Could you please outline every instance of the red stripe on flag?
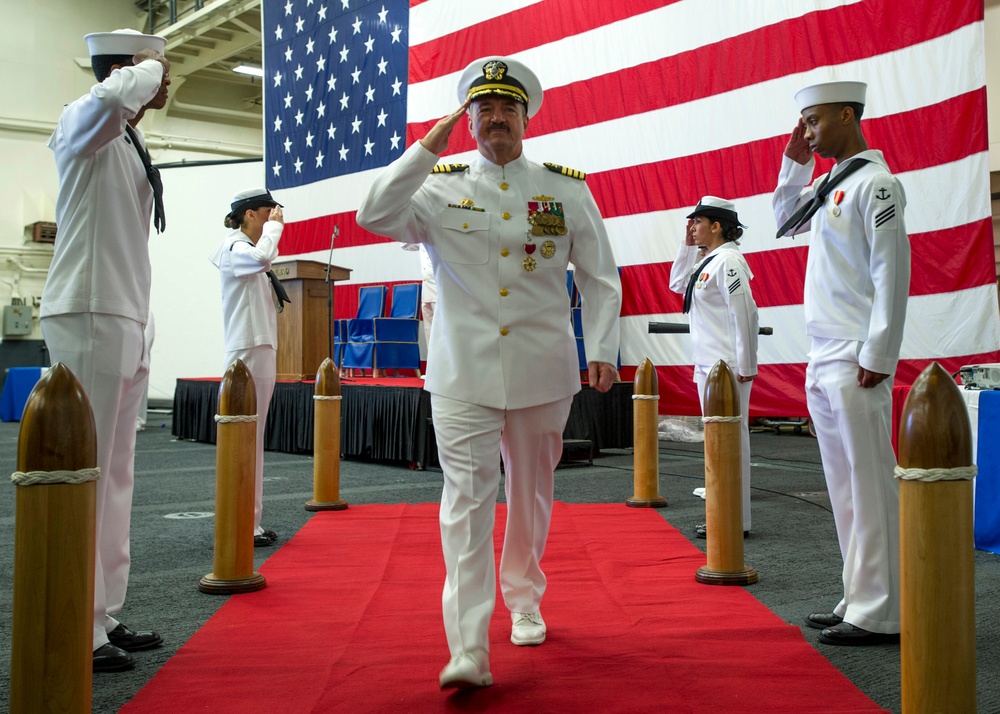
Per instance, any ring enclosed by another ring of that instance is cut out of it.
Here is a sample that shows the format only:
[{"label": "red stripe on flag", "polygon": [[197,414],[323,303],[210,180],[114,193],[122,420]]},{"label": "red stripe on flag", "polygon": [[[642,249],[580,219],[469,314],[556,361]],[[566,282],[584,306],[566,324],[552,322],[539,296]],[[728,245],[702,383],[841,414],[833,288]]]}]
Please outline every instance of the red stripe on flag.
[{"label": "red stripe on flag", "polygon": [[[690,51],[545,91],[544,110],[531,121],[529,136],[540,136],[690,102],[813,68],[877,56],[945,35],[984,17],[981,3],[950,4],[928,0],[900,3],[893,0],[873,0],[798,17]],[[471,60],[484,55],[476,44],[466,44],[452,36],[420,45],[439,61],[453,53],[464,52],[451,71],[459,71]],[[449,149],[454,154],[475,149],[475,143],[467,132],[455,132]],[[407,125],[407,145],[426,135],[438,119]],[[850,27],[851,38],[830,38]],[[541,8],[550,3],[540,3],[524,10]],[[441,117],[453,108],[440,107]],[[496,20],[499,24],[508,22],[509,15]],[[563,34],[561,23],[550,23]],[[417,48],[411,48],[411,66]],[[698,81],[677,81],[696,76]],[[411,68],[410,83],[417,81]],[[759,47],[769,47],[768,53],[761,52]],[[885,27],[893,27],[893,32],[881,31]],[[733,107],[734,114],[746,108]],[[535,30],[524,34],[533,38]],[[581,97],[595,99],[581,102]]]},{"label": "red stripe on flag", "polygon": [[[627,2],[589,2],[584,13],[578,0],[544,0],[440,37],[428,42],[410,47],[409,83],[420,82],[463,70],[473,60],[491,55],[508,56],[565,38],[583,33],[669,5],[680,0],[631,0]],[[498,4],[495,9],[500,13],[503,8]]]},{"label": "red stripe on flag", "polygon": [[[706,192],[735,199],[774,192],[782,156],[788,137],[784,135],[697,154],[604,172],[588,173],[587,182],[604,218],[694,206]],[[885,148],[886,159],[894,173],[914,171],[952,162],[989,149],[985,118],[987,93],[982,88],[918,110],[861,121],[870,147]],[[833,162],[817,158],[816,175],[827,172]],[[962,126],[964,131],[956,132],[955,126]]]}]

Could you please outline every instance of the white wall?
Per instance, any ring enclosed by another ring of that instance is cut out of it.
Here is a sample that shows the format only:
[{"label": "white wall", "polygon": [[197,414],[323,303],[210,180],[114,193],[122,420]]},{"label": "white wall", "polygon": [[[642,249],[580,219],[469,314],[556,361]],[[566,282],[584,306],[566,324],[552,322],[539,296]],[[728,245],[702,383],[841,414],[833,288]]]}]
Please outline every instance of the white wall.
[{"label": "white wall", "polygon": [[149,396],[153,399],[172,399],[177,378],[220,376],[224,373],[220,279],[218,271],[209,261],[209,257],[229,231],[222,224],[233,194],[242,189],[263,185],[264,172],[262,161],[214,166],[174,168],[162,170],[167,229],[162,235],[153,234],[149,242],[152,267],[151,311],[154,316],[156,333],[151,355]]},{"label": "white wall", "polygon": [[[84,34],[126,27],[141,28],[145,16],[137,13],[132,0],[79,0],[33,3],[22,0],[0,0],[0,17],[4,17],[5,37],[0,46],[0,173],[0,196],[4,196],[4,208],[0,212],[0,305],[10,304],[12,297],[38,303],[52,251],[51,246],[30,243],[30,225],[37,221],[54,221],[57,178],[52,153],[45,145],[65,104],[86,93],[95,81],[87,60],[85,69],[75,59],[88,57]],[[260,155],[261,131],[189,120],[167,119],[151,111],[140,124],[149,139],[153,163],[225,158],[216,147],[232,150],[234,156]],[[35,327],[29,339],[42,339],[35,309]]]}]

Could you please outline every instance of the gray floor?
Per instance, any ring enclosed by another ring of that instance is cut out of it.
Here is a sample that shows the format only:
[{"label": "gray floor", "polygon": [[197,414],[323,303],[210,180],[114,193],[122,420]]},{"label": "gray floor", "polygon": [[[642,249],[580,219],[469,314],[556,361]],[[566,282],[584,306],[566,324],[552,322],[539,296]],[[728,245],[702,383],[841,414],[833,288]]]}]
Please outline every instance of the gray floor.
[{"label": "gray floor", "polygon": [[[133,562],[128,599],[121,619],[135,629],[154,628],[164,637],[164,648],[136,654],[137,666],[132,672],[94,675],[93,712],[116,712],[224,602],[226,597],[199,593],[198,580],[212,569],[215,448],[209,445],[176,441],[170,435],[170,414],[153,413],[147,430],[138,434],[132,542]],[[805,613],[834,606],[840,594],[840,557],[815,440],[804,434],[753,432],[753,533],[746,543],[745,562],[759,571],[760,581],[748,590],[783,619],[799,626]],[[997,616],[1000,593],[1000,556],[976,551],[977,693],[980,712],[1000,713],[1000,620]],[[351,504],[437,502],[440,491],[440,471],[413,471],[405,464],[377,464],[345,460],[341,470],[341,496]],[[670,504],[657,512],[704,550],[705,541],[694,539],[691,528],[704,520],[704,502],[690,493],[703,482],[702,443],[660,442],[660,492]],[[302,505],[312,497],[312,458],[270,452],[266,453],[264,526],[278,531],[283,540],[294,534],[311,516]],[[901,711],[899,647],[845,648],[816,644],[816,631],[803,627],[805,638],[878,704],[893,712]],[[590,466],[571,466],[557,470],[556,498],[571,503],[622,503],[633,494],[632,452],[608,450]],[[0,488],[0,609],[11,612],[15,487]],[[11,637],[9,615],[0,620],[0,710],[7,710]],[[0,423],[0,463],[15,471],[18,423]],[[276,549],[256,549],[258,566]]]}]

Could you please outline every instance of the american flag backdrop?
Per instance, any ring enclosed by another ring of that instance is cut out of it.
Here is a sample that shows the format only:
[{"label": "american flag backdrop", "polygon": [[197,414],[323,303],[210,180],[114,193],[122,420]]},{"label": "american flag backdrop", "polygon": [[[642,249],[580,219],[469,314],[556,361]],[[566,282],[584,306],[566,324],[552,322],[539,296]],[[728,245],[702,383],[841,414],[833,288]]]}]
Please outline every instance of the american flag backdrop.
[{"label": "american flag backdrop", "polygon": [[[265,59],[265,161],[269,186],[286,206],[287,226],[281,253],[326,262],[335,225],[339,231],[332,262],[353,269],[351,282],[336,287],[336,318],[354,315],[358,286],[419,280],[419,260],[395,243],[358,229],[354,214],[376,173],[459,104],[455,89],[459,73],[474,59],[491,54],[514,56],[535,70],[545,89],[544,104],[531,122],[524,144],[527,157],[583,170],[605,218],[624,284],[621,358],[625,380],[645,357],[658,368],[662,413],[698,414],[687,335],[648,335],[648,321],[683,321],[680,297],[667,289],[670,266],[683,237],[686,214],[705,193],[733,199],[748,230],[740,243],[755,277],[751,284],[763,324],[774,327],[774,335],[760,338],[760,373],[752,392],[751,415],[805,415],[804,376],[808,343],[801,304],[808,238],[778,239],[770,202],[786,140],[799,115],[792,99],[798,88],[821,80],[854,79],[869,83],[863,126],[870,147],[881,149],[907,192],[906,222],[913,250],[913,278],[897,384],[909,384],[932,359],[954,372],[963,364],[1000,361],[1000,338],[989,191],[982,3],[929,0],[497,0],[262,0]],[[476,147],[460,123],[445,162],[468,161]],[[818,174],[831,165],[820,160]]]}]

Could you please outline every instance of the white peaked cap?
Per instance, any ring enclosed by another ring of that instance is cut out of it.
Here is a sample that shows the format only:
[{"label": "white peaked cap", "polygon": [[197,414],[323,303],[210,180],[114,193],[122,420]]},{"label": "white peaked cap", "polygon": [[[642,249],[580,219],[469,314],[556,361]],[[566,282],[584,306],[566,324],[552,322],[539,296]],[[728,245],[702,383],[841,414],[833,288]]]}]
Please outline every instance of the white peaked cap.
[{"label": "white peaked cap", "polygon": [[469,64],[460,76],[457,91],[459,101],[464,103],[467,98],[494,95],[511,97],[525,105],[528,118],[535,116],[542,103],[543,95],[542,86],[534,72],[520,61],[507,57],[491,56],[478,59]]}]

